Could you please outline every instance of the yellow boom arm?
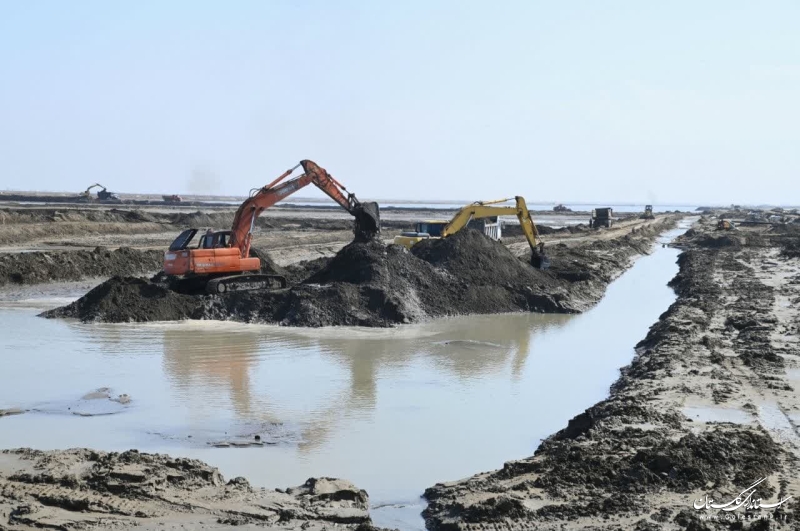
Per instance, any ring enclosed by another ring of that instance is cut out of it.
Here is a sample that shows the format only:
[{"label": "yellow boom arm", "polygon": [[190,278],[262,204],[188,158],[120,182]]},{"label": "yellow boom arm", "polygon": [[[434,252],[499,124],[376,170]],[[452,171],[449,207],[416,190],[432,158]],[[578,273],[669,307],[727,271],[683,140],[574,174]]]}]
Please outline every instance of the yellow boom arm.
[{"label": "yellow boom arm", "polygon": [[479,219],[502,215],[516,215],[519,220],[522,230],[532,250],[536,252],[538,247],[543,245],[523,197],[515,196],[516,206],[493,206],[499,203],[507,202],[511,198],[484,202],[476,202],[462,208],[445,227],[442,232],[442,237],[448,236],[464,228],[471,219]]}]

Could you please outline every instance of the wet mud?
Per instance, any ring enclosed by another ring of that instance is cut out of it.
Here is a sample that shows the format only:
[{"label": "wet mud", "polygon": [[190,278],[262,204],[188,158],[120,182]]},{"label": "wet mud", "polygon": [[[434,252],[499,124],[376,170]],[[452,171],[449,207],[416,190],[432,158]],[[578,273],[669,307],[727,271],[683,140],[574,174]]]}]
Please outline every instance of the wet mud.
[{"label": "wet mud", "polygon": [[[764,477],[751,492],[765,504],[800,495],[800,481],[796,472],[800,449],[797,426],[790,420],[800,406],[789,372],[800,366],[800,344],[797,339],[800,310],[791,301],[800,300],[800,262],[782,251],[800,241],[800,231],[766,227],[723,233],[713,230],[716,220],[704,219],[676,242],[685,249],[679,259],[680,271],[671,283],[679,297],[637,346],[635,360],[623,369],[608,398],[570,420],[563,429],[542,442],[531,457],[505,463],[502,469],[427,488],[426,526],[431,530],[516,529],[672,530],[677,529],[797,529],[795,504],[782,505],[777,508],[728,511],[704,507],[705,495],[722,505]],[[685,411],[715,408],[737,413],[723,418],[688,418]],[[754,422],[731,422],[736,418],[753,418]]]},{"label": "wet mud", "polygon": [[28,449],[15,449],[0,452],[0,528],[15,530],[50,529],[131,529],[154,530],[201,529],[261,528],[289,530],[357,529],[361,531],[375,530],[368,514],[369,500],[367,493],[344,480],[328,478],[311,478],[301,486],[285,489],[266,490],[252,487],[246,479],[239,477],[226,481],[217,469],[197,460],[142,453],[132,450],[120,453],[110,453],[81,449],[47,452]]},{"label": "wet mud", "polygon": [[666,218],[660,222],[618,238],[591,242],[581,246],[554,245],[548,252],[551,257],[551,269],[544,271],[532,268],[529,256],[517,257],[506,246],[468,228],[448,238],[421,242],[410,250],[375,240],[349,243],[333,257],[280,268],[260,250],[266,272],[282,274],[294,283],[289,289],[273,292],[255,291],[213,295],[189,295],[161,275],[150,279],[115,277],[98,286],[72,304],[43,313],[44,317],[67,317],[89,322],[117,322],[195,319],[211,319],[310,327],[345,325],[380,327],[417,322],[434,317],[480,313],[525,312],[577,313],[587,309],[601,298],[608,283],[629,267],[634,256],[649,252],[657,235],[675,224],[675,218]]},{"label": "wet mud", "polygon": [[155,250],[140,250],[124,247],[114,250],[98,247],[92,250],[56,251],[0,254],[0,286],[10,284],[35,284],[48,282],[81,280],[86,278],[137,275],[151,273],[160,269],[163,263],[163,253]]}]

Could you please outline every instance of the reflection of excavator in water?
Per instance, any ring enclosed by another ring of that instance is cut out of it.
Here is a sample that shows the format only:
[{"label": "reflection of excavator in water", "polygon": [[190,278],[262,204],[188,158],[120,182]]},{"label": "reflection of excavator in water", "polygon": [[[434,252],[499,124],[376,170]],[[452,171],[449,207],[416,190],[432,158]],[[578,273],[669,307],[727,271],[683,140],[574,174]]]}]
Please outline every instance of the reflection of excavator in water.
[{"label": "reflection of excavator in water", "polygon": [[[531,262],[533,266],[543,270],[549,267],[549,260],[544,253],[544,244],[540,239],[538,232],[523,197],[515,196],[515,206],[505,205],[501,206],[497,204],[506,202],[512,199],[505,199],[483,202],[475,202],[460,209],[450,221],[429,221],[417,223],[414,232],[405,232],[394,238],[394,243],[409,248],[421,240],[431,238],[442,238],[452,235],[467,226],[471,220],[477,220],[497,217],[503,215],[517,215],[522,231],[531,247]],[[496,226],[488,226],[491,230],[486,234],[495,239],[500,240],[499,221]]]},{"label": "reflection of excavator in water", "polygon": [[[214,232],[210,229],[200,237],[196,248],[188,248],[199,229],[193,228],[185,230],[174,240],[164,258],[164,273],[190,281],[196,289],[204,285],[207,292],[212,293],[265,288],[278,289],[286,287],[286,279],[280,275],[259,274],[262,262],[251,247],[252,232],[257,218],[264,210],[310,183],[315,185],[355,217],[355,239],[362,242],[371,239],[380,231],[380,222],[378,204],[369,202],[361,203],[325,170],[309,160],[304,160],[264,187],[252,190],[249,198],[245,200],[236,212],[231,230]],[[292,179],[283,181],[301,165],[304,173]]]},{"label": "reflection of excavator in water", "polygon": [[85,191],[79,194],[82,199],[87,200],[92,200],[91,190],[95,188],[102,188],[97,193],[97,199],[104,201],[120,201],[119,197],[115,194],[111,192],[108,192],[106,187],[98,183],[95,183],[87,188]]}]

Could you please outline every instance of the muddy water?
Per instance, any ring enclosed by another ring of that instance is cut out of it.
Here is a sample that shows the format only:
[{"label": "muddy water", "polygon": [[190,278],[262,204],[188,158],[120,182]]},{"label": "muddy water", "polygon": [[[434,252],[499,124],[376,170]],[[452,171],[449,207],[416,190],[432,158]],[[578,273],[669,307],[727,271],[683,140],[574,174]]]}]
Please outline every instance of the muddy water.
[{"label": "muddy water", "polygon": [[[89,325],[35,317],[38,309],[55,305],[48,297],[66,298],[69,287],[0,305],[0,408],[22,408],[27,413],[0,418],[0,447],[64,448],[77,446],[113,450],[135,448],[200,458],[219,467],[226,476],[246,475],[254,485],[273,487],[300,484],[309,476],[344,476],[370,493],[376,523],[410,529],[422,528],[419,496],[426,486],[502,466],[506,460],[530,455],[544,437],[563,427],[568,419],[605,396],[620,367],[631,361],[633,346],[675,298],[665,284],[676,272],[677,250],[659,247],[653,255],[639,259],[633,268],[610,286],[606,297],[591,311],[580,316],[504,315],[453,318],[389,330],[341,328],[312,330],[207,322],[136,325]],[[115,401],[123,393],[132,399]]]}]

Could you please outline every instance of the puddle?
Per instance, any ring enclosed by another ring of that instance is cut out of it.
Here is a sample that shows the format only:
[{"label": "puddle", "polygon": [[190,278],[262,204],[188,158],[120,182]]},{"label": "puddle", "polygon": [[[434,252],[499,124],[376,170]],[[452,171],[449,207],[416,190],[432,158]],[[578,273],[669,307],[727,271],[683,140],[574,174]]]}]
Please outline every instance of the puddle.
[{"label": "puddle", "polygon": [[780,408],[777,404],[771,403],[763,403],[758,405],[758,417],[759,423],[777,439],[794,444],[795,446],[800,447],[800,437],[790,418]]},{"label": "puddle", "polygon": [[702,406],[698,407],[683,407],[682,413],[695,422],[711,423],[712,422],[723,423],[746,424],[754,422],[755,418],[748,412],[738,409],[719,407],[713,407]]}]

